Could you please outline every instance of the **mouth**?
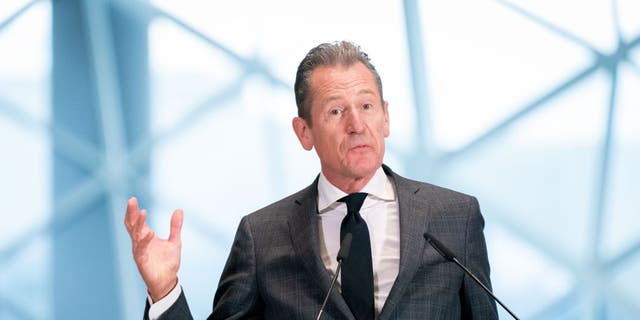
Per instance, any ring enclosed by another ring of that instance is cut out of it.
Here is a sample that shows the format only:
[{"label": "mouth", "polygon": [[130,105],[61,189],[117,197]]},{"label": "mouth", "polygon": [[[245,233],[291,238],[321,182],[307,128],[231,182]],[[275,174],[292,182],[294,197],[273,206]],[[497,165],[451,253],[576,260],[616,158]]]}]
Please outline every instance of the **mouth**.
[{"label": "mouth", "polygon": [[357,151],[355,152],[363,151],[370,148],[370,146],[365,144],[360,144],[362,145],[357,145],[350,148],[351,151]]}]

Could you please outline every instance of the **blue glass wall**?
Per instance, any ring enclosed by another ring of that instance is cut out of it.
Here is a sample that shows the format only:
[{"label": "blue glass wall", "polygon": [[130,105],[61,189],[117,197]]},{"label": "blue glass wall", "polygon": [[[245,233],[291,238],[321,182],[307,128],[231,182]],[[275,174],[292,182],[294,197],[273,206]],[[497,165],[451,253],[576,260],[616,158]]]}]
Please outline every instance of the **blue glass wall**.
[{"label": "blue glass wall", "polygon": [[[640,190],[640,125],[640,6],[637,1],[337,1],[230,1],[226,2],[90,0],[44,1],[13,0],[0,2],[0,195],[0,319],[140,319],[146,291],[131,258],[129,240],[122,223],[126,198],[137,195],[159,234],[167,236],[170,212],[179,207],[185,210],[182,265],[179,275],[196,318],[206,317],[237,223],[242,216],[310,184],[320,168],[314,154],[300,148],[290,123],[296,112],[292,89],[296,66],[308,49],[321,42],[346,39],[359,43],[372,58],[383,79],[384,95],[390,105],[391,135],[387,141],[386,163],[402,174],[477,195],[483,211],[495,293],[523,319],[635,319],[640,312],[640,277],[640,205],[635,200]],[[236,201],[239,192],[255,196]]]}]

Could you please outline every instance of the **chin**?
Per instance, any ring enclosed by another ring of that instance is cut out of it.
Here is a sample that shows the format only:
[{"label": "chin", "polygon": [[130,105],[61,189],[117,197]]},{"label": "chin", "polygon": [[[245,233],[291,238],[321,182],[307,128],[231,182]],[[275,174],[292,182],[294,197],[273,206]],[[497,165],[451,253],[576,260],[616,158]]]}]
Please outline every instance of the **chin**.
[{"label": "chin", "polygon": [[366,177],[374,174],[377,169],[381,166],[381,162],[369,159],[365,159],[353,162],[348,166],[355,177]]}]

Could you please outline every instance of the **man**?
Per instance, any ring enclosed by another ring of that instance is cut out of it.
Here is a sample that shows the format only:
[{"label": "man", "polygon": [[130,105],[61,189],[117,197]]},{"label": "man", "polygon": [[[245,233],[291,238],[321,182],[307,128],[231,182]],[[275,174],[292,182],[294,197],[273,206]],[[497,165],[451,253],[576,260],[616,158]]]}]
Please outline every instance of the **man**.
[{"label": "man", "polygon": [[[339,286],[331,292],[322,316],[326,319],[498,319],[495,303],[457,267],[447,262],[424,241],[423,234],[428,232],[447,245],[485,284],[489,285],[489,266],[483,232],[483,221],[476,198],[428,184],[405,179],[383,164],[385,145],[384,140],[389,134],[388,102],[383,99],[380,77],[366,54],[349,41],[320,45],[312,49],[298,66],[295,88],[298,117],[293,119],[293,129],[304,150],[316,149],[322,171],[310,186],[288,197],[244,217],[241,221],[215,296],[211,319],[314,319],[329,289],[331,276],[336,272],[336,257],[343,239],[351,234],[350,254],[345,258]],[[171,220],[171,232],[168,240],[158,239],[145,222],[146,212],[140,210],[134,197],[128,203],[125,224],[132,238],[134,259],[147,286],[149,295],[145,317],[164,319],[191,318],[184,294],[178,283],[177,274],[180,262],[180,234],[183,212],[176,209]]]}]

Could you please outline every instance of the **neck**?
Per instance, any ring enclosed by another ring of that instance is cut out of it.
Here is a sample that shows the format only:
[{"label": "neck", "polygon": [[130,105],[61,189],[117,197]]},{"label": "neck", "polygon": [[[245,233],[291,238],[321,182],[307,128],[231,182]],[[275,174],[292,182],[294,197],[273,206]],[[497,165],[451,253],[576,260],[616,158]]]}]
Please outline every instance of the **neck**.
[{"label": "neck", "polygon": [[342,191],[348,194],[359,192],[366,186],[375,174],[376,170],[370,174],[366,176],[362,177],[350,177],[330,176],[325,174],[325,176],[330,183]]}]

